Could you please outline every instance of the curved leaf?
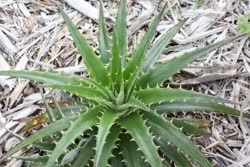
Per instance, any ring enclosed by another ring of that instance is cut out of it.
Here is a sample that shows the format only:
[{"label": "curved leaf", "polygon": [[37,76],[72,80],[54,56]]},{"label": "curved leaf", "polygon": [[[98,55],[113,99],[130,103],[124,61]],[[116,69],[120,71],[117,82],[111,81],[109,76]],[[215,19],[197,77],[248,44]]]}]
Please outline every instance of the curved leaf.
[{"label": "curved leaf", "polygon": [[144,37],[138,46],[135,50],[128,64],[125,69],[124,73],[125,79],[128,79],[132,73],[139,73],[137,72],[141,69],[142,63],[148,48],[156,30],[156,28],[160,21],[160,19],[163,14],[165,7],[164,5],[164,7],[161,11],[156,17],[151,24],[151,25],[148,30]]},{"label": "curved leaf", "polygon": [[132,137],[139,147],[139,148],[144,154],[148,162],[151,166],[158,167],[162,167],[161,159],[160,158],[157,152],[157,149],[152,140],[152,136],[149,133],[147,129],[148,129],[145,125],[143,120],[139,114],[137,113],[139,112],[134,112],[129,115],[121,120],[119,120],[119,122],[127,131]]},{"label": "curved leaf", "polygon": [[212,112],[224,114],[230,114],[239,116],[240,114],[241,113],[237,110],[227,106],[219,104],[202,102],[198,101],[199,102],[180,102],[164,103],[153,105],[151,107],[152,110],[156,110],[158,114],[159,112],[160,114],[164,113],[168,113],[185,112],[192,112],[197,111],[208,112],[208,113]]},{"label": "curved leaf", "polygon": [[104,94],[107,99],[108,99],[108,98],[112,100],[113,98],[114,100],[114,97],[112,93],[108,88],[109,87],[106,87],[99,83],[94,80],[87,78],[83,78],[84,82],[88,84],[90,86],[92,86],[96,88],[101,92],[102,92],[103,96]]},{"label": "curved leaf", "polygon": [[151,127],[152,132],[156,135],[169,142],[178,148],[185,154],[187,155],[196,162],[200,164],[200,166],[205,167],[212,167],[212,165],[206,158],[199,150],[196,145],[195,145],[180,131],[173,124],[167,120],[152,112],[143,112],[144,115],[147,120],[147,125]]},{"label": "curved leaf", "polygon": [[218,102],[216,103],[223,102],[228,102],[230,101],[219,98],[191,91],[188,91],[183,89],[163,88],[149,88],[147,89],[143,89],[135,92],[135,96],[139,98],[145,105],[150,105],[155,103],[170,102],[198,102],[196,103],[201,102]]},{"label": "curved leaf", "polygon": [[167,80],[183,68],[194,61],[204,56],[230,42],[242,36],[237,36],[232,38],[215,43],[202,48],[199,48],[191,52],[186,53],[179,57],[174,58],[167,62],[163,63],[157,67],[151,70],[145,74],[141,76],[138,82],[138,86],[142,88],[146,88],[147,86],[152,87],[157,86],[155,85],[160,85],[165,81]]},{"label": "curved leaf", "polygon": [[180,121],[187,124],[194,126],[198,128],[204,128],[211,127],[211,121],[210,121],[203,119],[189,119],[183,118],[185,119],[177,119],[177,121]]},{"label": "curved leaf", "polygon": [[95,135],[89,137],[89,138],[81,147],[78,154],[72,164],[72,167],[85,167],[90,159],[94,156],[95,152],[94,148],[96,144],[96,141],[94,136]]},{"label": "curved leaf", "polygon": [[51,135],[62,130],[66,129],[70,126],[70,122],[66,119],[63,119],[56,121],[46,127],[43,128],[36,133],[30,136],[24,140],[5,154],[5,155],[1,160],[1,161],[6,158],[29,145],[38,140],[40,140],[47,136]]},{"label": "curved leaf", "polygon": [[130,97],[128,103],[127,101],[125,105],[129,105],[127,106],[132,107],[137,109],[141,109],[147,111],[149,111],[149,108],[142,102],[140,100],[133,97]]},{"label": "curved leaf", "polygon": [[18,160],[29,161],[35,163],[36,163],[37,166],[37,162],[39,164],[44,164],[45,165],[46,164],[48,160],[48,156],[43,156],[33,157],[23,156],[20,156],[16,157],[12,157],[18,159]]},{"label": "curved leaf", "polygon": [[127,134],[122,134],[120,137],[121,141],[120,142],[120,146],[121,152],[124,158],[124,160],[126,164],[126,166],[131,167],[141,167],[143,162],[141,156],[142,156],[140,151],[138,151],[138,147],[134,141],[131,141],[131,136]]},{"label": "curved leaf", "polygon": [[123,161],[123,158],[119,151],[121,151],[117,148],[115,148],[112,153],[113,155],[110,160],[110,166],[113,167],[126,167]]},{"label": "curved leaf", "polygon": [[[182,129],[182,133],[183,132],[193,135],[210,135],[210,133],[204,130],[199,128],[199,127],[193,125],[186,122],[186,120],[181,120],[183,119],[177,120],[178,119],[173,119],[172,122],[175,126]],[[193,119],[194,122],[197,122],[195,121],[197,120]]]},{"label": "curved leaf", "polygon": [[40,71],[22,71],[11,70],[7,71],[0,71],[0,75],[3,75],[15,77],[27,79],[48,84],[73,85],[77,85],[84,84],[84,82],[80,80],[73,76],[67,76],[61,73],[54,72]]},{"label": "curved leaf", "polygon": [[91,128],[98,122],[98,115],[100,112],[100,107],[96,107],[92,109],[91,109],[80,115],[78,119],[76,121],[72,122],[70,127],[69,128],[64,134],[60,140],[57,144],[56,147],[50,156],[47,165],[47,167],[53,167],[54,164],[59,157],[65,150],[71,144],[72,144],[75,139],[87,130]]},{"label": "curved leaf", "polygon": [[52,85],[47,85],[47,87],[48,87],[61,90],[69,92],[76,95],[87,99],[99,101],[97,100],[100,99],[100,101],[105,101],[105,100],[101,98],[107,98],[106,96],[102,94],[103,93],[99,91],[90,87],[87,87],[75,85],[62,85],[50,84]]},{"label": "curved leaf", "polygon": [[104,66],[100,60],[96,55],[93,50],[89,45],[86,40],[78,30],[77,28],[66,14],[64,11],[60,10],[61,13],[65,22],[67,25],[72,37],[73,38],[78,49],[83,59],[83,60],[89,71],[91,76],[104,85],[108,85],[109,84],[108,75],[107,69]]},{"label": "curved leaf", "polygon": [[100,2],[99,15],[98,34],[99,47],[101,60],[104,64],[107,64],[109,62],[110,54],[108,51],[109,51],[111,46],[110,43],[109,35],[106,27],[106,23],[105,21],[103,9],[103,5],[102,0]]},{"label": "curved leaf", "polygon": [[81,80],[76,77],[78,76],[71,75],[73,76],[68,76],[62,73],[53,72],[43,71],[20,71],[11,70],[7,71],[0,71],[0,75],[3,75],[15,77],[27,79],[35,81],[44,83],[45,84],[49,84],[68,85],[74,85],[93,86],[97,88],[99,90],[103,92],[103,93],[106,97],[109,96],[110,98],[110,94],[105,87],[98,83],[93,80],[86,78],[81,78]]},{"label": "curved leaf", "polygon": [[111,51],[112,58],[111,59],[111,83],[114,83],[114,85],[113,85],[115,90],[120,91],[121,84],[123,80],[122,75],[122,70],[121,59],[118,41],[117,37],[117,33],[118,32],[114,31],[113,36],[113,43]]},{"label": "curved leaf", "polygon": [[159,148],[162,153],[167,156],[170,160],[174,161],[176,166],[179,167],[191,167],[190,163],[189,162],[185,156],[183,156],[183,154],[181,152],[177,151],[177,149],[171,145],[167,144],[166,142],[161,139],[155,139],[154,142],[155,142],[157,146],[161,146]]},{"label": "curved leaf", "polygon": [[[95,167],[99,167],[106,166],[107,164],[107,157],[108,159],[109,155],[104,155],[106,154],[110,154],[111,152],[106,151],[104,146],[106,142],[107,144],[107,137],[109,133],[110,129],[115,122],[115,121],[119,116],[122,113],[118,112],[113,112],[105,111],[101,117],[100,116],[100,121],[98,130],[97,135],[96,150],[96,154],[94,164]],[[112,132],[118,134],[119,134],[119,129],[117,129],[118,133],[116,132]],[[110,135],[112,135],[111,133]],[[117,136],[118,138],[118,135]]]},{"label": "curved leaf", "polygon": [[[110,157],[111,157],[112,150],[116,148],[115,143],[116,145],[116,142],[118,139],[120,132],[120,127],[121,129],[120,125],[115,124],[115,125],[112,126],[110,130],[110,134],[108,134],[106,142],[104,146],[104,149],[102,149],[106,152],[103,152],[102,157],[104,160],[104,161],[108,159]],[[107,165],[106,163],[105,166]]]},{"label": "curved leaf", "polygon": [[186,21],[181,21],[178,23],[163,35],[162,36],[148,51],[145,57],[145,60],[143,64],[142,70],[144,73],[148,71],[156,62],[160,56],[162,52],[170,42],[177,32],[178,32],[185,22]]},{"label": "curved leaf", "polygon": [[[116,40],[113,39],[113,42],[116,41],[117,47],[118,47],[119,55],[121,59],[121,63],[122,67],[125,67],[127,59],[127,29],[126,31],[127,25],[127,18],[126,20],[127,12],[127,8],[126,3],[127,5],[127,0],[123,0],[121,1],[120,2],[119,9],[118,11],[117,18],[114,30],[113,34],[114,32],[116,39]],[[113,54],[112,56],[114,56]]]},{"label": "curved leaf", "polygon": [[41,150],[45,150],[46,152],[50,152],[54,150],[56,144],[55,143],[45,142],[36,142],[31,145],[35,148],[37,148]]}]

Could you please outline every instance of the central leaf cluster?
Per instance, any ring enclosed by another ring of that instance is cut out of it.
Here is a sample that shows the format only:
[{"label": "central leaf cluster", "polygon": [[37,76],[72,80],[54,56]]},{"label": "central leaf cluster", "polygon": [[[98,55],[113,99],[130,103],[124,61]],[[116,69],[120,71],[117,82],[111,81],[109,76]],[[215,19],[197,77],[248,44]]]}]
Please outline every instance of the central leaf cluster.
[{"label": "central leaf cluster", "polygon": [[[54,133],[65,131],[58,141],[49,152],[50,156],[42,157],[48,167],[53,167],[62,156],[70,145],[83,136],[89,139],[83,138],[84,143],[79,151],[70,163],[73,167],[83,166],[87,165],[94,156],[94,164],[88,166],[100,167],[106,167],[108,162],[112,166],[125,166],[121,163],[126,162],[128,166],[142,166],[163,167],[161,157],[167,157],[179,166],[191,166],[189,160],[196,162],[201,166],[208,167],[213,166],[199,150],[178,128],[184,127],[185,132],[193,134],[200,132],[198,128],[180,120],[175,121],[171,121],[161,116],[162,113],[190,112],[200,110],[208,112],[228,113],[230,114],[239,115],[238,111],[217,103],[223,103],[228,101],[218,98],[180,89],[162,88],[158,86],[195,60],[203,56],[237,38],[237,37],[226,40],[201,48],[168,61],[156,66],[155,65],[162,52],[182,26],[185,21],[180,21],[167,32],[156,42],[150,47],[156,28],[165,9],[162,10],[155,18],[149,27],[147,32],[129,60],[127,52],[126,11],[126,0],[121,0],[116,22],[112,36],[112,43],[109,37],[103,13],[103,7],[100,3],[99,32],[99,44],[100,56],[97,56],[86,40],[74,25],[68,16],[62,11],[61,12],[64,19],[87,68],[89,71],[90,76],[86,78],[78,78],[64,75],[60,73],[35,71],[0,71],[0,75],[6,75],[29,79],[44,83],[50,88],[62,90],[77,95],[85,101],[83,109],[78,109],[77,113],[73,112],[70,108],[65,111],[60,110],[60,118],[55,120],[51,117],[51,124],[23,141],[16,147],[6,154],[4,158],[8,157],[21,149],[38,140],[42,140],[45,136],[53,136]],[[72,152],[69,152],[62,161],[66,160],[68,155],[72,156]],[[145,158],[148,164],[144,163]],[[114,154],[113,158],[110,154]]]}]

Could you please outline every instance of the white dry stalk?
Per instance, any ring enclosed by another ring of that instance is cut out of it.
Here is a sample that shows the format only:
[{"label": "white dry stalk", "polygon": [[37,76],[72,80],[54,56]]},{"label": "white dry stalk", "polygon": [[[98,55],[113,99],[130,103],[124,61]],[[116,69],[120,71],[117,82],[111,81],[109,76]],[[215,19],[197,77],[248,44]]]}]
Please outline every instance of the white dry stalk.
[{"label": "white dry stalk", "polygon": [[[6,76],[0,76],[0,84],[3,88],[4,87],[7,85],[10,89],[14,89],[13,88],[15,84],[16,83],[12,80],[7,79],[10,77]],[[10,70],[10,65],[8,63],[0,53],[0,70]]]},{"label": "white dry stalk", "polygon": [[12,43],[6,35],[0,30],[0,48],[2,48],[13,60],[14,56],[13,58],[14,55],[17,51],[17,49],[15,45],[13,44]]},{"label": "white dry stalk", "polygon": [[133,23],[129,29],[129,35],[131,35],[141,28],[144,24],[146,20],[150,18],[150,17],[153,13],[157,6],[157,4],[152,1],[145,0],[142,0],[138,2],[143,6],[143,9],[140,15],[140,16],[137,17],[133,22]]},{"label": "white dry stalk", "polygon": [[96,8],[87,2],[83,0],[64,0],[67,4],[80,12],[84,15],[92,19],[97,22],[98,20],[99,13],[97,8]]}]

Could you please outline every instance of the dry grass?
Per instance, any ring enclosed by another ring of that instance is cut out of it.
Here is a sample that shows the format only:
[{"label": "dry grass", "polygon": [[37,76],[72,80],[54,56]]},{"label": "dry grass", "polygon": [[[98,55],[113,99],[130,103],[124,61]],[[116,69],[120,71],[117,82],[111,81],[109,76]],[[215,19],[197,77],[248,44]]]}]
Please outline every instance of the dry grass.
[{"label": "dry grass", "polygon": [[[56,70],[71,73],[79,72],[86,74],[85,67],[76,51],[67,29],[58,11],[58,6],[62,7],[71,17],[92,46],[97,50],[97,31],[98,1],[68,0],[23,0],[19,1],[11,0],[0,0],[0,70],[14,69],[19,70],[23,69],[30,70]],[[235,107],[241,111],[250,113],[250,43],[249,38],[244,37],[239,40],[211,53],[203,59],[186,68],[172,80],[169,84],[195,88],[201,92],[232,100],[238,104],[230,107]],[[197,11],[193,9],[195,0],[181,0],[178,4],[165,15],[157,29],[156,40],[173,25],[183,18],[187,18],[186,24],[176,36],[170,47],[165,51],[158,63],[170,59],[183,53],[208,44],[239,34],[236,24],[237,16],[246,15],[250,10],[250,3],[239,0],[221,1],[203,1]],[[197,137],[193,140],[201,146],[201,150],[211,159],[215,165],[220,167],[227,166],[235,167],[250,166],[250,119],[211,114],[193,115],[188,114],[184,117],[198,117],[212,120],[212,126],[209,130],[212,135],[208,137]],[[44,110],[38,105],[41,101],[41,95],[38,88],[40,84],[19,79],[4,77],[0,77],[0,120],[2,126],[0,130],[0,156],[16,144],[18,140],[14,137],[7,130],[15,133],[25,125],[25,117],[40,114]],[[149,21],[166,2],[170,4],[169,0],[144,0],[136,1],[128,0],[129,8],[128,24],[130,49],[133,50],[145,33]],[[118,6],[117,1],[104,1],[109,28],[111,24],[115,19]],[[7,162],[6,166],[22,166],[22,161],[11,160]],[[56,91],[56,96],[58,100],[66,98],[64,93]],[[40,153],[30,149],[26,154],[31,155]],[[20,133],[21,137],[26,137],[28,133]],[[83,1],[80,5],[74,3]],[[45,89],[45,96],[49,91]],[[24,154],[20,151],[17,155]]]}]

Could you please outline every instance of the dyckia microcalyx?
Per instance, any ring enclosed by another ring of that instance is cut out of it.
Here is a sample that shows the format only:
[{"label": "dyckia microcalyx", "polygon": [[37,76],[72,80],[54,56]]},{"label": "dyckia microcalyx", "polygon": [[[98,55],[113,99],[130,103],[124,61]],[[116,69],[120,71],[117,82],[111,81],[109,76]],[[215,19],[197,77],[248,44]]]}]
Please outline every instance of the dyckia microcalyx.
[{"label": "dyckia microcalyx", "polygon": [[[100,3],[99,32],[98,36],[100,55],[96,55],[83,36],[65,13],[61,11],[63,17],[74,40],[76,46],[89,72],[89,77],[83,78],[65,75],[60,73],[39,71],[0,71],[0,75],[6,75],[28,79],[43,83],[49,88],[62,90],[78,96],[85,101],[80,108],[63,108],[56,120],[51,119],[49,124],[23,141],[7,153],[3,159],[9,156],[31,144],[42,147],[41,140],[44,145],[52,145],[45,156],[27,160],[44,163],[49,167],[59,165],[69,164],[76,167],[90,165],[97,167],[116,166],[140,166],[149,165],[153,167],[160,167],[171,162],[179,166],[191,166],[189,160],[203,167],[213,166],[183,132],[190,134],[207,134],[194,125],[198,120],[170,120],[170,118],[164,118],[161,114],[167,113],[202,111],[207,112],[225,113],[239,115],[238,111],[220,104],[229,102],[222,99],[201,94],[191,91],[162,87],[163,82],[169,79],[184,67],[212,51],[234,40],[239,37],[231,38],[182,55],[167,62],[156,65],[156,61],[174,36],[185,22],[181,20],[167,32],[157,41],[151,45],[157,26],[163,14],[164,9],[157,15],[149,27],[146,34],[129,59],[128,55],[126,21],[126,0],[121,0],[116,22],[112,34],[112,40],[110,40],[103,13],[102,3]],[[45,140],[45,136],[52,136],[52,141]]]}]

